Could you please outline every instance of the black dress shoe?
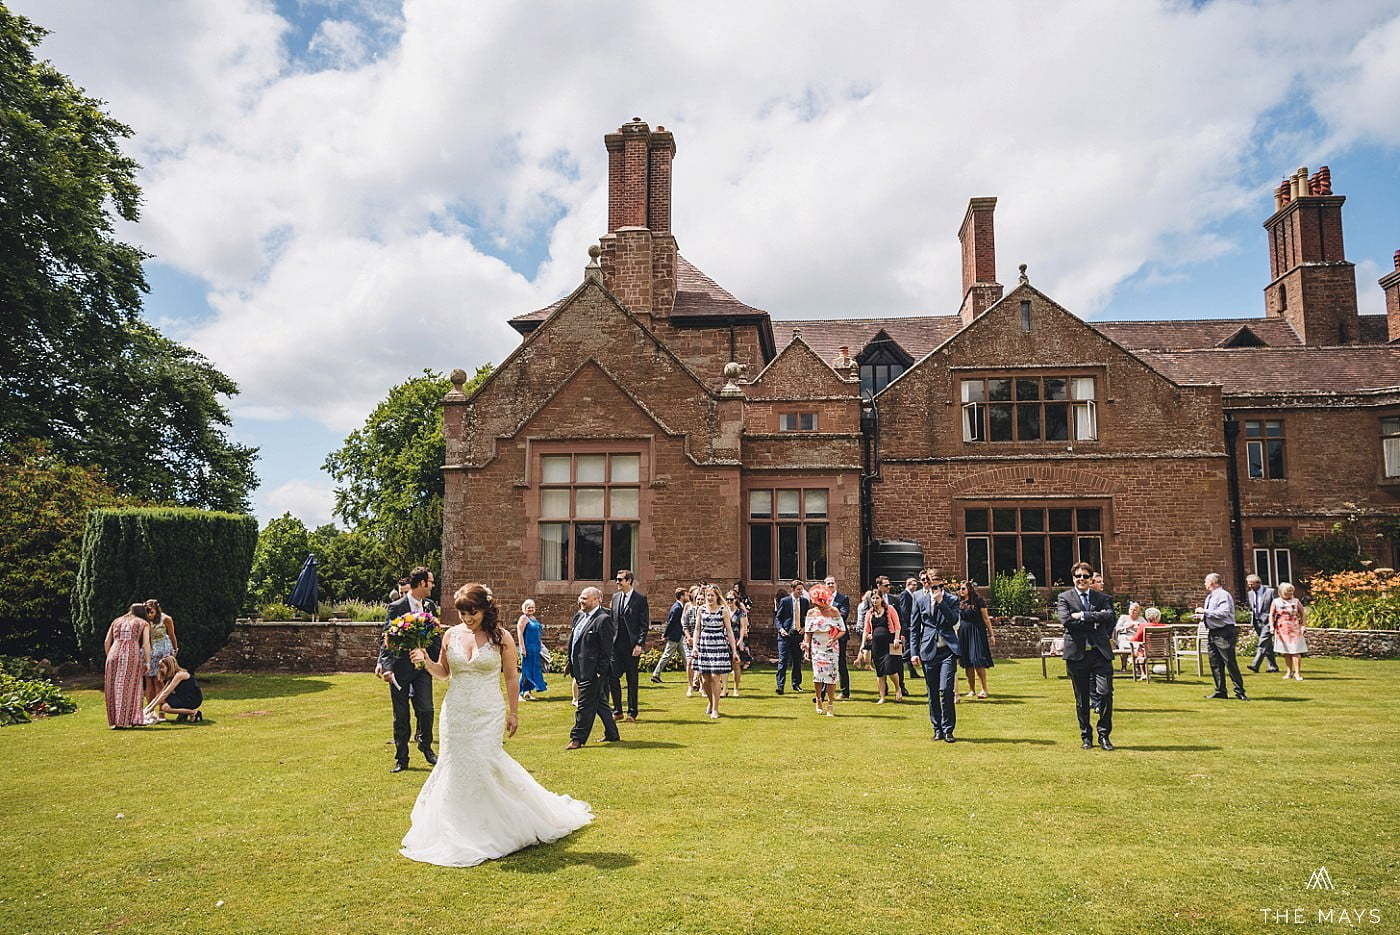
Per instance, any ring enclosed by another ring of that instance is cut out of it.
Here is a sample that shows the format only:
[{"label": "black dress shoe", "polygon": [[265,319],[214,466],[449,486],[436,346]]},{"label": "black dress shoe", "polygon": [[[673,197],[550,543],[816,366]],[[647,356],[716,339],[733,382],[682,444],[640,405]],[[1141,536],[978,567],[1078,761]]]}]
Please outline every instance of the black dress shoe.
[{"label": "black dress shoe", "polygon": [[782,695],[784,694],[784,690],[781,686],[776,689],[776,694],[778,695]]},{"label": "black dress shoe", "polygon": [[1250,671],[1257,674],[1259,671],[1258,665],[1250,664],[1246,666]]},{"label": "black dress shoe", "polygon": [[939,730],[935,730],[933,736],[934,741],[940,741],[944,740],[944,733]]},{"label": "black dress shoe", "polygon": [[952,732],[945,732],[942,739],[947,743],[953,743],[957,742],[957,738],[953,734]]},{"label": "black dress shoe", "polygon": [[1213,692],[1204,696],[1205,699],[1227,699],[1228,697],[1225,693],[1219,692]]},{"label": "black dress shoe", "polygon": [[1247,701],[1249,700],[1247,696],[1244,692],[1237,692],[1235,697],[1241,701]]},{"label": "black dress shoe", "polygon": [[1107,736],[1100,735],[1099,740],[1099,744],[1100,748],[1106,751],[1111,751],[1116,749]]},{"label": "black dress shoe", "polygon": [[662,684],[662,679],[658,676],[653,675],[651,678],[651,682],[657,684]]},{"label": "black dress shoe", "polygon": [[431,748],[424,747],[420,749],[426,761],[429,765],[436,765],[438,761],[438,758]]},{"label": "black dress shoe", "polygon": [[1266,672],[1275,674],[1281,671],[1279,668],[1276,667],[1265,670]]},{"label": "black dress shoe", "polygon": [[1086,739],[1082,741],[1082,749],[1089,750],[1094,749],[1094,744],[1092,740]]},{"label": "black dress shoe", "polygon": [[407,769],[407,762],[398,762],[396,761],[394,765],[390,770],[391,773],[396,773],[404,771]]}]

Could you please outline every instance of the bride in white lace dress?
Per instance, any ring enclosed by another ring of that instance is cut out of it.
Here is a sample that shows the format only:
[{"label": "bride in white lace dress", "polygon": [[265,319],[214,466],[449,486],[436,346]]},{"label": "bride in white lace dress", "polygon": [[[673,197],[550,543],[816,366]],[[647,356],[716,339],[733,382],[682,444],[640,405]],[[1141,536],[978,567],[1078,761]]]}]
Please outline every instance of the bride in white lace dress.
[{"label": "bride in white lace dress", "polygon": [[[464,623],[447,630],[436,662],[422,649],[411,654],[437,679],[451,679],[441,707],[439,760],[423,786],[412,811],[411,826],[402,843],[401,854],[412,859],[442,866],[470,866],[507,855],[530,845],[558,840],[593,820],[589,804],[547,791],[503,749],[503,735],[513,735],[517,727],[518,652],[507,630],[498,626],[495,601],[481,584],[467,584],[456,592],[453,599]],[[503,671],[509,699],[509,711],[501,690]]]}]

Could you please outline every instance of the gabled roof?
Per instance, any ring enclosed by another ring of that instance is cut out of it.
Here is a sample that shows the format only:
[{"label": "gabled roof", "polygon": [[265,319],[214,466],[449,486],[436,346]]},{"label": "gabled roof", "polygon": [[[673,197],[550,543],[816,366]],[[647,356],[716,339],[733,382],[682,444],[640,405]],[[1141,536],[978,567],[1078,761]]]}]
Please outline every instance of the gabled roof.
[{"label": "gabled roof", "polygon": [[1270,346],[1248,325],[1242,325],[1231,335],[1219,342],[1216,346],[1222,348],[1261,347]]},{"label": "gabled roof", "polygon": [[[672,320],[701,323],[708,319],[742,319],[759,320],[767,318],[767,312],[742,302],[714,281],[683,256],[676,255],[676,275],[677,293],[671,315]],[[523,334],[529,332],[566,302],[566,296],[546,307],[509,319],[509,323]]]},{"label": "gabled roof", "polygon": [[858,356],[863,349],[883,331],[915,361],[935,348],[961,329],[962,322],[958,315],[879,318],[797,320],[773,320],[774,333],[781,335],[796,327],[801,329],[803,338],[814,351],[825,360],[830,361],[838,357],[840,347],[847,346],[852,357]]},{"label": "gabled roof", "polygon": [[1351,393],[1400,388],[1400,345],[1347,345],[1326,347],[1306,346],[1255,348],[1201,349],[1177,351],[1141,351],[1137,354],[1180,383],[1203,384],[1220,384],[1225,395]]},{"label": "gabled roof", "polygon": [[[825,389],[837,393],[853,392],[854,380],[850,385],[836,372],[831,361],[822,358],[805,339],[805,335],[793,333],[790,340],[749,384],[756,392],[760,392],[766,379],[771,380],[776,376],[780,379],[794,372],[802,374],[812,393],[823,389],[812,382],[819,379],[826,384]],[[810,369],[815,365],[821,369],[817,370]]]}]

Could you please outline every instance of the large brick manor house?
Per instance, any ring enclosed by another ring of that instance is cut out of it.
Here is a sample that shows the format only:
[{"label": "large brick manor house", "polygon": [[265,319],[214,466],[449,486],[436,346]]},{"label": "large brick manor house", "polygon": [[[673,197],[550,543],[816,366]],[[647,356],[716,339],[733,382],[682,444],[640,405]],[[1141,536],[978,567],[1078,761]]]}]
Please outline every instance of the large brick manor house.
[{"label": "large brick manor house", "polygon": [[[445,399],[445,584],[485,580],[512,603],[532,595],[552,620],[566,619],[582,584],[608,585],[616,568],[634,569],[659,618],[677,584],[744,579],[758,608],[788,579],[836,575],[845,591],[857,592],[875,539],[917,541],[927,564],[985,583],[997,572],[1025,566],[1044,585],[1062,584],[1077,559],[1103,568],[1109,590],[1185,604],[1198,594],[1203,572],[1218,569],[1232,582],[1253,570],[1271,582],[1297,575],[1287,541],[1326,530],[1343,515],[1400,513],[1400,266],[1382,280],[1388,315],[1358,316],[1354,267],[1344,256],[1341,211],[1345,196],[1332,194],[1330,172],[1300,170],[1279,186],[1266,228],[1271,270],[1261,318],[1086,323],[1034,287],[1022,273],[1009,289],[1000,284],[995,258],[992,198],[972,198],[961,226],[963,301],[954,314],[816,321],[777,319],[729,294],[681,254],[671,221],[673,135],[636,118],[605,137],[609,176],[608,224],[578,289],[551,306],[509,319],[524,340],[470,398],[455,388]],[[1384,565],[1395,561],[1388,543],[1375,538],[1366,545]]]}]

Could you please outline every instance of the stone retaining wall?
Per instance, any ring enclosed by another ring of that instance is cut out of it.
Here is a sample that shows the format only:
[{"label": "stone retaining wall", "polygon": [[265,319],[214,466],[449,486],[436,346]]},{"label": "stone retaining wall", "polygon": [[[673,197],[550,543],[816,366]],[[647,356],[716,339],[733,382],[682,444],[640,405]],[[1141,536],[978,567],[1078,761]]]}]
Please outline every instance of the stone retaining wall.
[{"label": "stone retaining wall", "polygon": [[[203,667],[208,670],[249,670],[295,672],[371,671],[375,662],[380,629],[379,623],[251,621],[239,620],[227,645]],[[1400,658],[1400,630],[1333,630],[1309,629],[1306,634],[1311,655],[1363,658]],[[1041,637],[1061,635],[1060,625],[1031,617],[994,621],[996,640],[994,655],[1001,658],[1038,658]],[[750,645],[759,663],[776,661],[772,628],[770,623],[751,634]],[[543,639],[550,648],[563,647],[567,639],[567,625],[547,626]],[[654,627],[648,639],[649,648],[661,647],[660,630]],[[859,639],[854,633],[847,646],[853,659],[858,648]]]}]

